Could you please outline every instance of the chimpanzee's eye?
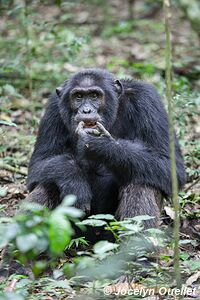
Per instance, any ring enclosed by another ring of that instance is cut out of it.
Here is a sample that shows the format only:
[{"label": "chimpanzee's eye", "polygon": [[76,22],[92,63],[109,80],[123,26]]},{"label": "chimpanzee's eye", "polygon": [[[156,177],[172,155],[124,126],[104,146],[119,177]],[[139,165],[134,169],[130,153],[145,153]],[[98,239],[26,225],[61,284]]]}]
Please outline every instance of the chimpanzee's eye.
[{"label": "chimpanzee's eye", "polygon": [[93,99],[96,99],[98,97],[98,93],[97,92],[93,92],[91,95]]},{"label": "chimpanzee's eye", "polygon": [[75,96],[77,99],[82,99],[83,98],[83,94],[81,93],[76,93]]}]

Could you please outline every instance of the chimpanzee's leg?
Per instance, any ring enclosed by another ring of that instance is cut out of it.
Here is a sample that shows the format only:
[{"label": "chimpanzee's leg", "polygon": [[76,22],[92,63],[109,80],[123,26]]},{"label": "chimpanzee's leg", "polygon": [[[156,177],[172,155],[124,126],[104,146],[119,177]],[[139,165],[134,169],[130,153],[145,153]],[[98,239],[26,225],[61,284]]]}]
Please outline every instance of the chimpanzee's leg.
[{"label": "chimpanzee's leg", "polygon": [[160,212],[161,202],[161,193],[153,188],[136,185],[131,183],[126,186],[121,188],[119,195],[120,202],[118,208],[116,212],[116,219],[122,220],[125,218],[133,217],[139,215],[145,215],[154,216],[154,219],[144,221],[145,228],[158,227],[159,223]]},{"label": "chimpanzee's leg", "polygon": [[51,209],[55,208],[61,201],[60,200],[60,194],[58,189],[56,185],[52,184],[39,184],[39,185],[35,187],[33,191],[28,195],[27,200],[31,202],[35,202],[40,204]]}]

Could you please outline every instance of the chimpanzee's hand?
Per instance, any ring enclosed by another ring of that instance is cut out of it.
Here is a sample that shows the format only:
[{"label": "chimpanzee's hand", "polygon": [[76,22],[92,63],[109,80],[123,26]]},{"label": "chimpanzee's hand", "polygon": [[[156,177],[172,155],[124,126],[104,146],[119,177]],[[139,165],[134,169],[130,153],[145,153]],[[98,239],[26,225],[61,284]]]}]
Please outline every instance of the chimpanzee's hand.
[{"label": "chimpanzee's hand", "polygon": [[76,130],[76,132],[78,135],[78,143],[77,148],[78,146],[78,152],[83,155],[88,154],[87,158],[92,159],[96,157],[96,152],[98,152],[99,147],[104,147],[105,149],[109,142],[114,141],[114,139],[111,135],[104,127],[101,123],[97,122],[95,127],[90,128],[86,127],[84,127],[84,122],[80,122]]},{"label": "chimpanzee's hand", "polygon": [[104,137],[112,138],[111,134],[105,129],[103,125],[99,122],[96,123],[95,127],[90,128],[88,127],[84,127],[84,123],[82,120],[78,125],[76,131],[76,132],[80,138],[84,138],[88,135],[90,135],[96,137],[101,137],[106,136]]},{"label": "chimpanzee's hand", "polygon": [[95,136],[99,136],[100,134],[99,130],[95,128],[86,128],[84,127],[85,123],[83,121],[79,122],[79,123],[77,127],[76,132],[79,138],[80,139],[84,139],[89,133]]}]

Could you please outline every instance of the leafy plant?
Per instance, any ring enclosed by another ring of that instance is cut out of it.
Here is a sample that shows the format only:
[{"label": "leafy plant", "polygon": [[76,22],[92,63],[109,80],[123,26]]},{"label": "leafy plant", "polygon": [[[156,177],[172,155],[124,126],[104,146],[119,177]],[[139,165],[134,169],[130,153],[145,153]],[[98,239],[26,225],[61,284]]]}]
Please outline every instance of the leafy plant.
[{"label": "leafy plant", "polygon": [[39,271],[44,269],[47,266],[37,261],[38,257],[41,253],[48,253],[53,262],[58,256],[61,256],[66,247],[70,244],[71,238],[74,232],[71,224],[74,223],[83,215],[81,211],[71,206],[75,200],[75,196],[68,196],[63,200],[62,204],[52,211],[37,204],[24,202],[23,207],[26,213],[20,213],[13,218],[15,219],[1,218],[0,231],[0,247],[10,246],[8,251],[22,264],[26,264],[27,262],[34,261],[32,267],[32,271],[37,275]]}]

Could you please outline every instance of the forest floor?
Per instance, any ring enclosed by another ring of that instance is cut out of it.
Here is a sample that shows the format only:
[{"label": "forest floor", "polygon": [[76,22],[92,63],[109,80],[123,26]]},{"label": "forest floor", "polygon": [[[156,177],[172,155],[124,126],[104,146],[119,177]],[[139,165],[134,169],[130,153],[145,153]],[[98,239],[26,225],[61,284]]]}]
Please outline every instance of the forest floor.
[{"label": "forest floor", "polygon": [[[11,8],[3,12],[0,22],[0,28],[3,38],[0,42],[0,63],[3,67],[0,73],[0,110],[0,207],[2,216],[12,216],[18,208],[21,200],[26,198],[27,194],[26,185],[26,177],[28,164],[36,138],[39,122],[49,95],[67,78],[82,67],[100,67],[106,68],[121,77],[128,76],[148,81],[156,85],[166,105],[164,76],[165,64],[165,46],[164,19],[162,9],[153,15],[153,11],[149,14],[150,8],[145,7],[139,1],[135,8],[134,20],[128,20],[129,11],[125,1],[118,0],[109,2],[103,1],[102,5],[81,2],[77,5],[69,1],[60,7],[55,5],[33,5],[25,15],[23,9]],[[181,231],[182,238],[197,242],[184,244],[181,249],[187,254],[187,259],[192,258],[200,261],[200,135],[199,109],[200,99],[199,93],[200,87],[199,73],[200,69],[199,43],[196,33],[192,31],[189,23],[185,19],[177,8],[172,15],[173,69],[174,112],[176,129],[183,152],[187,174],[187,183],[184,189],[180,194],[181,214]],[[172,209],[170,203],[165,203],[165,215],[169,218],[168,222],[172,223]]]}]

